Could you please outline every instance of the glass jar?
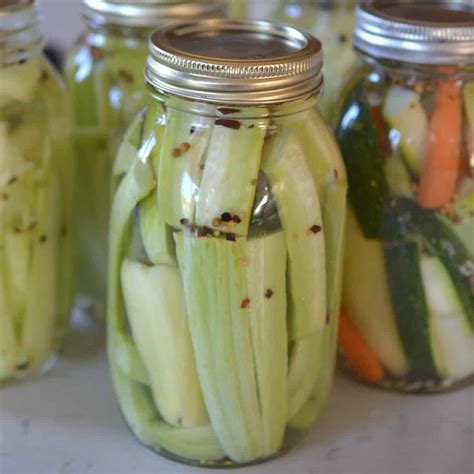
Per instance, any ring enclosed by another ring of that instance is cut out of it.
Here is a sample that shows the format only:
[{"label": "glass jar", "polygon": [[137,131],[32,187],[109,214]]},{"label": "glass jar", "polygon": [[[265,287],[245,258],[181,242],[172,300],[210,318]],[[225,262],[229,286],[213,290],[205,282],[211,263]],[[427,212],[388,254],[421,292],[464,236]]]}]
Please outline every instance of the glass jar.
[{"label": "glass jar", "polygon": [[123,134],[131,119],[148,102],[148,95],[144,86],[143,69],[147,54],[147,39],[154,27],[180,19],[224,15],[226,5],[223,0],[202,0],[197,2],[169,0],[82,0],[82,12],[87,28],[77,43],[69,53],[66,61],[65,72],[75,118],[75,139],[78,158],[77,217],[79,241],[78,256],[78,285],[82,305],[94,309],[98,317],[103,317],[103,305],[106,293],[106,263],[108,234],[108,217],[110,209],[110,181],[113,159]]},{"label": "glass jar", "polygon": [[350,211],[347,223],[345,270],[340,341],[345,362],[364,381],[393,389],[421,392],[447,389],[472,379],[474,369],[474,18],[472,4],[432,1],[423,3],[384,2],[362,3],[358,12],[354,43],[362,58],[361,65],[352,76],[343,97],[336,133],[345,161],[348,174]]},{"label": "glass jar", "polygon": [[114,167],[116,190],[112,206],[109,272],[108,329],[109,360],[117,397],[125,420],[140,441],[165,456],[194,465],[237,465],[257,462],[277,455],[292,446],[312,426],[328,394],[333,372],[340,299],[343,225],[345,218],[346,177],[335,139],[314,108],[321,85],[321,48],[318,40],[293,28],[252,21],[210,20],[161,29],[151,36],[147,78],[154,101],[135,121],[127,133]]},{"label": "glass jar", "polygon": [[72,255],[73,251],[72,232],[73,168],[70,117],[68,113],[65,90],[58,74],[42,54],[43,38],[40,32],[33,1],[9,0],[0,5],[0,328],[0,382],[10,379],[23,377],[50,365],[62,335],[69,321],[73,288]]},{"label": "glass jar", "polygon": [[324,73],[325,79],[324,92],[319,104],[319,109],[328,120],[332,118],[334,107],[340,94],[343,83],[355,62],[356,56],[352,48],[351,39],[355,21],[355,8],[356,0],[282,0],[277,10],[271,14],[271,19],[289,24],[305,30],[319,38],[323,45],[325,59],[324,64]]},{"label": "glass jar", "polygon": [[246,18],[248,15],[248,11],[247,0],[228,0],[229,4],[229,15],[233,18]]}]

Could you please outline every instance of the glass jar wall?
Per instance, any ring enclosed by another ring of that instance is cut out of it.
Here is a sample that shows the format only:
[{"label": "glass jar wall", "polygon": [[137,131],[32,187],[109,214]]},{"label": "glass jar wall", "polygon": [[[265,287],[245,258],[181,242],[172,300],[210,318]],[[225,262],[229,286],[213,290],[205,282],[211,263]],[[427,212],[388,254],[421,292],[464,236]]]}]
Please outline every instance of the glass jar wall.
[{"label": "glass jar wall", "polygon": [[324,91],[318,107],[322,113],[327,119],[331,119],[334,113],[334,106],[341,92],[342,85],[355,62],[356,56],[352,48],[351,39],[355,21],[355,0],[283,0],[276,11],[271,14],[271,19],[298,27],[318,37],[322,41],[324,52],[324,74],[325,78]]},{"label": "glass jar wall", "polygon": [[[363,3],[359,12],[355,43],[365,61],[354,74],[344,95],[336,133],[348,171],[350,209],[347,225],[343,308],[340,339],[345,365],[351,367],[363,380],[386,387],[409,391],[443,390],[472,379],[474,371],[474,153],[474,81],[472,47],[474,36],[474,11],[466,4],[465,11],[453,10],[446,3],[433,1],[417,6],[375,3],[372,7]],[[379,22],[390,22],[390,33],[382,33],[375,39],[366,34]],[[423,37],[423,42],[404,37],[407,18]],[[442,36],[450,39],[449,45],[439,40]],[[465,38],[471,46],[466,48]]]},{"label": "glass jar wall", "polygon": [[82,0],[83,16],[88,27],[67,57],[65,72],[75,117],[75,138],[78,157],[78,200],[77,217],[79,240],[79,292],[86,306],[94,305],[98,316],[101,316],[106,292],[106,263],[108,232],[108,217],[110,209],[110,178],[114,156],[123,134],[131,119],[149,100],[144,84],[143,69],[147,54],[147,40],[151,30],[158,25],[181,19],[222,15],[227,7],[223,0],[204,0],[196,2],[185,1],[143,0],[136,2],[127,2],[116,0]]},{"label": "glass jar wall", "polygon": [[38,28],[36,13],[31,2],[9,1],[0,7],[0,294],[0,381],[24,377],[46,366],[58,347],[61,337],[69,322],[73,292],[73,224],[73,167],[71,127],[64,87],[56,71],[42,55],[43,38]]},{"label": "glass jar wall", "polygon": [[[114,166],[115,193],[112,206],[108,314],[108,352],[115,390],[125,420],[140,441],[161,454],[186,463],[223,466],[253,463],[272,457],[293,446],[314,423],[329,392],[333,373],[340,299],[343,227],[345,218],[346,177],[335,140],[314,108],[320,84],[320,42],[293,29],[260,22],[204,22],[161,30],[153,35],[147,76],[155,99],[128,130]],[[301,68],[301,76],[291,74],[295,67]],[[202,71],[213,71],[205,82]]]}]

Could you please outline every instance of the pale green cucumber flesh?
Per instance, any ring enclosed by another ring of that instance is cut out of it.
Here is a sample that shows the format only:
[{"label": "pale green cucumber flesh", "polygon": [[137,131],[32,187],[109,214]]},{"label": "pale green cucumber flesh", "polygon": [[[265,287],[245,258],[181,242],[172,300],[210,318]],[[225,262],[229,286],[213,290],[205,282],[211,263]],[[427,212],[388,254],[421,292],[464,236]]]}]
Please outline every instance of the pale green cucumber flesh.
[{"label": "pale green cucumber flesh", "polygon": [[[255,193],[267,124],[264,120],[252,121],[246,120],[234,121],[241,125],[236,129],[226,125],[226,121],[232,121],[232,114],[221,121],[216,120],[211,135],[199,191],[199,198],[196,211],[196,223],[200,226],[204,226],[218,230],[229,231],[238,235],[247,235]],[[229,227],[225,222],[220,222],[221,216],[226,213],[238,217],[238,223]],[[251,116],[251,111],[246,112]],[[263,113],[259,111],[257,116]]]},{"label": "pale green cucumber flesh", "polygon": [[141,238],[147,255],[150,261],[154,264],[164,264],[175,265],[176,261],[174,243],[171,229],[164,221],[158,210],[158,203],[156,193],[153,192],[139,204],[139,217]]},{"label": "pale green cucumber flesh", "polygon": [[271,184],[271,188],[277,202],[278,211],[284,228],[289,256],[289,266],[288,270],[290,291],[289,308],[290,339],[295,340],[306,336],[321,328],[326,324],[327,316],[326,255],[323,224],[318,194],[314,180],[299,142],[290,130],[281,129],[278,134],[268,140],[264,149],[262,167]]},{"label": "pale green cucumber flesh", "polygon": [[224,453],[217,440],[211,426],[207,426],[192,428],[174,428],[160,420],[145,386],[131,380],[121,373],[115,365],[111,364],[112,379],[115,387],[122,413],[128,425],[140,441],[146,445],[158,451],[165,450],[184,459],[200,461],[207,460],[217,460],[224,457]]},{"label": "pale green cucumber flesh", "polygon": [[445,376],[458,380],[468,376],[474,372],[474,335],[467,321],[463,306],[459,298],[458,293],[447,271],[439,259],[432,257],[423,257],[421,261],[421,270],[430,317],[432,348],[437,362]]},{"label": "pale green cucumber flesh", "polygon": [[348,213],[346,232],[346,245],[342,304],[349,316],[375,353],[385,368],[394,375],[400,377],[406,374],[408,370],[408,363],[402,347],[396,324],[396,320],[392,305],[386,272],[382,245],[380,241],[365,238],[351,209]]},{"label": "pale green cucumber flesh", "polygon": [[397,135],[403,155],[410,169],[416,176],[420,175],[424,165],[429,128],[427,115],[421,103],[421,98],[415,91],[396,85],[391,85],[387,92],[383,108],[383,114],[384,118],[388,124]]},{"label": "pale green cucumber flesh", "polygon": [[189,332],[187,327],[181,278],[178,268],[160,265],[149,267],[136,261],[126,260],[122,264],[121,276],[122,288],[128,319],[134,340],[146,366],[155,403],[163,419],[172,426],[192,427],[206,424],[208,420],[197,376]]},{"label": "pale green cucumber flesh", "polygon": [[167,123],[163,135],[159,158],[159,163],[155,163],[158,179],[158,205],[164,220],[167,224],[178,229],[182,227],[182,222],[195,223],[196,201],[198,196],[203,163],[211,132],[212,120],[198,117],[195,115],[169,108],[167,118]]},{"label": "pale green cucumber flesh", "polygon": [[245,271],[248,291],[250,329],[255,366],[258,396],[262,425],[263,456],[269,456],[277,452],[282,443],[286,425],[288,397],[287,378],[288,356],[288,344],[286,319],[287,311],[286,280],[286,269],[287,255],[285,239],[282,231],[266,237],[248,240],[246,256],[247,264]]}]

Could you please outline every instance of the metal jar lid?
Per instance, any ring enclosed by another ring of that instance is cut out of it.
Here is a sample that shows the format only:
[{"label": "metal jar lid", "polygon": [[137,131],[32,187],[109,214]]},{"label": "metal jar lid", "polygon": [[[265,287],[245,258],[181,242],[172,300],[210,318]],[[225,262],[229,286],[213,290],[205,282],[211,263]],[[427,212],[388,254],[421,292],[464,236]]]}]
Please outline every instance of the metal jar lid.
[{"label": "metal jar lid", "polygon": [[242,104],[266,104],[284,102],[304,97],[318,91],[322,85],[322,70],[323,57],[321,43],[316,38],[293,27],[264,21],[219,19],[182,23],[157,30],[150,38],[150,51],[146,72],[147,81],[157,90],[187,98],[210,102]]},{"label": "metal jar lid", "polygon": [[102,0],[81,0],[82,14],[86,20],[99,25],[109,24],[130,27],[152,28],[170,21],[193,18],[215,17],[224,16],[227,10],[226,0]]},{"label": "metal jar lid", "polygon": [[420,0],[415,2],[409,1],[367,0],[360,3],[356,13],[356,26],[353,39],[354,47],[369,56],[379,59],[387,59],[420,64],[449,65],[474,64],[474,0]]}]

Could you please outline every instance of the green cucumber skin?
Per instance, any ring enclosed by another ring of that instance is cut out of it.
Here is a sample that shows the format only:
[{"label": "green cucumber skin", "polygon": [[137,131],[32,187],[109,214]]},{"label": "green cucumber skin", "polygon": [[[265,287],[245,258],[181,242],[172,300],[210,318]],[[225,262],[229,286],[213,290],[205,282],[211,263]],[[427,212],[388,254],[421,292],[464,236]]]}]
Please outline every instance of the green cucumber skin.
[{"label": "green cucumber skin", "polygon": [[390,208],[392,215],[387,219],[386,240],[400,240],[405,237],[408,231],[420,235],[429,251],[441,261],[447,270],[455,286],[469,325],[474,332],[474,296],[471,292],[468,279],[462,271],[472,262],[472,258],[456,234],[434,213],[420,208],[413,200],[403,199],[394,200]]},{"label": "green cucumber skin", "polygon": [[160,419],[149,396],[145,386],[134,381],[122,374],[119,368],[112,363],[110,367],[113,383],[115,387],[122,413],[128,425],[139,440],[144,444],[160,452],[165,450],[184,459],[197,461],[208,460],[217,460],[224,457],[224,453],[210,425],[193,428],[172,428]]},{"label": "green cucumber skin", "polygon": [[282,231],[267,236],[246,241],[246,258],[248,262],[245,272],[250,303],[249,312],[250,329],[257,384],[257,391],[262,423],[263,456],[269,456],[277,452],[282,444],[286,426],[288,403],[288,384],[287,379],[288,357],[287,310],[286,279],[287,259],[286,242]]},{"label": "green cucumber skin", "polygon": [[408,360],[410,375],[426,378],[436,378],[440,375],[437,370],[434,356],[430,341],[430,318],[426,300],[420,266],[421,253],[417,242],[404,241],[404,242],[391,243],[384,245],[384,252],[388,279],[394,311],[396,315],[396,321],[402,344]]},{"label": "green cucumber skin", "polygon": [[[302,339],[325,326],[327,318],[327,291],[325,233],[323,226],[319,196],[314,178],[308,165],[302,147],[291,130],[283,128],[280,133],[269,139],[265,145],[262,168],[269,180],[276,201],[286,238],[289,258],[288,268],[289,288],[289,335],[291,340]],[[316,232],[310,231],[314,225],[318,226]]]},{"label": "green cucumber skin", "polygon": [[384,157],[379,146],[376,128],[372,120],[370,110],[365,98],[365,82],[361,81],[350,91],[345,100],[339,120],[336,127],[336,137],[340,146],[348,174],[349,189],[348,196],[364,234],[366,238],[381,238],[384,218],[384,211],[387,203],[388,185],[384,170]]}]

